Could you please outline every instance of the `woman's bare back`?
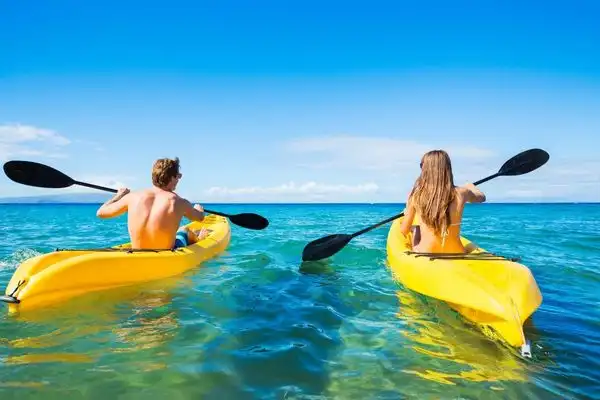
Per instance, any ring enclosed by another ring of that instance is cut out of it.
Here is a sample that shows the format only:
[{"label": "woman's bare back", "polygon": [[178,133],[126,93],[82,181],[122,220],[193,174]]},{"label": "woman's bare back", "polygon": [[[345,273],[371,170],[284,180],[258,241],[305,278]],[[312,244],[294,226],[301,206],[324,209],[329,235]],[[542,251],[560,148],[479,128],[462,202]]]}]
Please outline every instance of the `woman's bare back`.
[{"label": "woman's bare back", "polygon": [[[414,230],[418,230],[419,242],[413,242],[413,251],[434,253],[443,252],[464,252],[465,250],[460,240],[460,227],[462,220],[462,216],[464,208],[464,200],[460,190],[456,188],[456,196],[450,207],[450,225],[447,230],[440,235],[436,234],[432,228],[422,222],[417,212],[414,224]],[[416,237],[415,233],[413,230],[413,237]],[[416,222],[418,219],[418,225]]]},{"label": "woman's bare back", "polygon": [[476,203],[484,202],[486,198],[484,194],[471,184],[455,188],[456,195],[450,206],[450,225],[447,230],[441,234],[436,234],[432,228],[423,223],[420,218],[418,211],[412,206],[407,207],[405,220],[401,229],[405,235],[411,230],[413,234],[413,251],[419,252],[436,253],[454,253],[465,252],[465,249],[460,239],[461,226],[465,204],[469,202]]}]

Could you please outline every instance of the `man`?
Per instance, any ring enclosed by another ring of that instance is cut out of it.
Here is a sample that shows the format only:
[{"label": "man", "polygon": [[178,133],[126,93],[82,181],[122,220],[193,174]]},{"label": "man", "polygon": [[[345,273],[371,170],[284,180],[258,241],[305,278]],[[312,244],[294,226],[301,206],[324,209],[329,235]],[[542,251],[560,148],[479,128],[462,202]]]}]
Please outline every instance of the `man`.
[{"label": "man", "polygon": [[130,192],[127,188],[119,190],[116,195],[101,206],[96,213],[98,218],[112,218],[128,212],[128,227],[132,248],[137,249],[162,249],[184,247],[204,238],[208,233],[204,228],[199,231],[192,231],[184,227],[178,229],[183,216],[193,221],[202,221],[204,217],[204,211],[202,206],[198,205],[193,206],[189,201],[178,196],[174,191],[181,177],[179,162],[178,158],[172,159],[164,158],[156,161],[153,166],[152,175],[153,187],[137,192]]}]

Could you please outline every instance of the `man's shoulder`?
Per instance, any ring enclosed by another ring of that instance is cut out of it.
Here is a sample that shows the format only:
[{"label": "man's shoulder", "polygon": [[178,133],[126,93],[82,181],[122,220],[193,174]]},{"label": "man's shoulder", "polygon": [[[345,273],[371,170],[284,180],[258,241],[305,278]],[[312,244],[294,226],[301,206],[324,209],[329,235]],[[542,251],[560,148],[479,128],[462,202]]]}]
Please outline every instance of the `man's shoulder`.
[{"label": "man's shoulder", "polygon": [[186,199],[173,192],[164,192],[159,195],[164,199],[166,199],[175,203],[176,205],[181,206],[185,206],[190,204],[190,202]]},{"label": "man's shoulder", "polygon": [[155,196],[155,193],[151,190],[153,189],[140,189],[142,190],[134,191],[130,192],[130,194],[135,196],[137,197],[144,198],[151,197]]},{"label": "man's shoulder", "polygon": [[188,200],[185,198],[181,197],[177,195],[175,201],[179,204],[183,206],[191,206],[192,203]]},{"label": "man's shoulder", "polygon": [[180,197],[175,193],[162,190],[157,190],[153,188],[149,188],[141,190],[138,193],[143,196],[154,197],[168,199],[179,199]]}]

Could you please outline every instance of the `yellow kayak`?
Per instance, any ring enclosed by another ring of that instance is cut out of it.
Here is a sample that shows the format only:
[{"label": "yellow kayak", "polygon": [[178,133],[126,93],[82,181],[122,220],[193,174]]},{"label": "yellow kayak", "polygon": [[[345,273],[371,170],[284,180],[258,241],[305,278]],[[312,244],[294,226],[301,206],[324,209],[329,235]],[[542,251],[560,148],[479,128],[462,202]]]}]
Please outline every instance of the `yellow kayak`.
[{"label": "yellow kayak", "polygon": [[130,243],[104,249],[60,250],[30,258],[21,264],[14,273],[1,300],[8,303],[10,313],[43,307],[87,293],[165,278],[180,274],[223,252],[229,244],[231,235],[229,221],[223,217],[209,214],[202,222],[192,222],[187,226],[192,229],[204,227],[210,231],[208,236],[194,244],[173,250],[131,250]]},{"label": "yellow kayak", "polygon": [[400,231],[401,218],[394,221],[389,231],[387,239],[387,252],[388,264],[395,279],[408,289],[445,302],[467,319],[481,327],[484,331],[502,339],[512,346],[521,346],[524,353],[528,353],[528,345],[523,330],[523,324],[541,304],[542,296],[531,271],[525,266],[513,260],[489,253],[463,237],[460,239],[467,250],[467,254],[416,254],[411,251],[412,233],[404,236]]}]

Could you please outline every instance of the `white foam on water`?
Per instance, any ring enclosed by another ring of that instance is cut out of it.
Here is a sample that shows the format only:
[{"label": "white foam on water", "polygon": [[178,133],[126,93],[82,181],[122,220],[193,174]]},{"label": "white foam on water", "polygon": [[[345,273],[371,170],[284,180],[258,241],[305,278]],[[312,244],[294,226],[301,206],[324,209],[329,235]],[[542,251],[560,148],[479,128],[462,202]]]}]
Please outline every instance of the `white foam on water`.
[{"label": "white foam on water", "polygon": [[14,253],[4,260],[0,260],[0,270],[5,270],[16,269],[19,264],[20,264],[27,259],[43,254],[35,250],[31,249],[24,248],[26,249],[19,249]]}]

